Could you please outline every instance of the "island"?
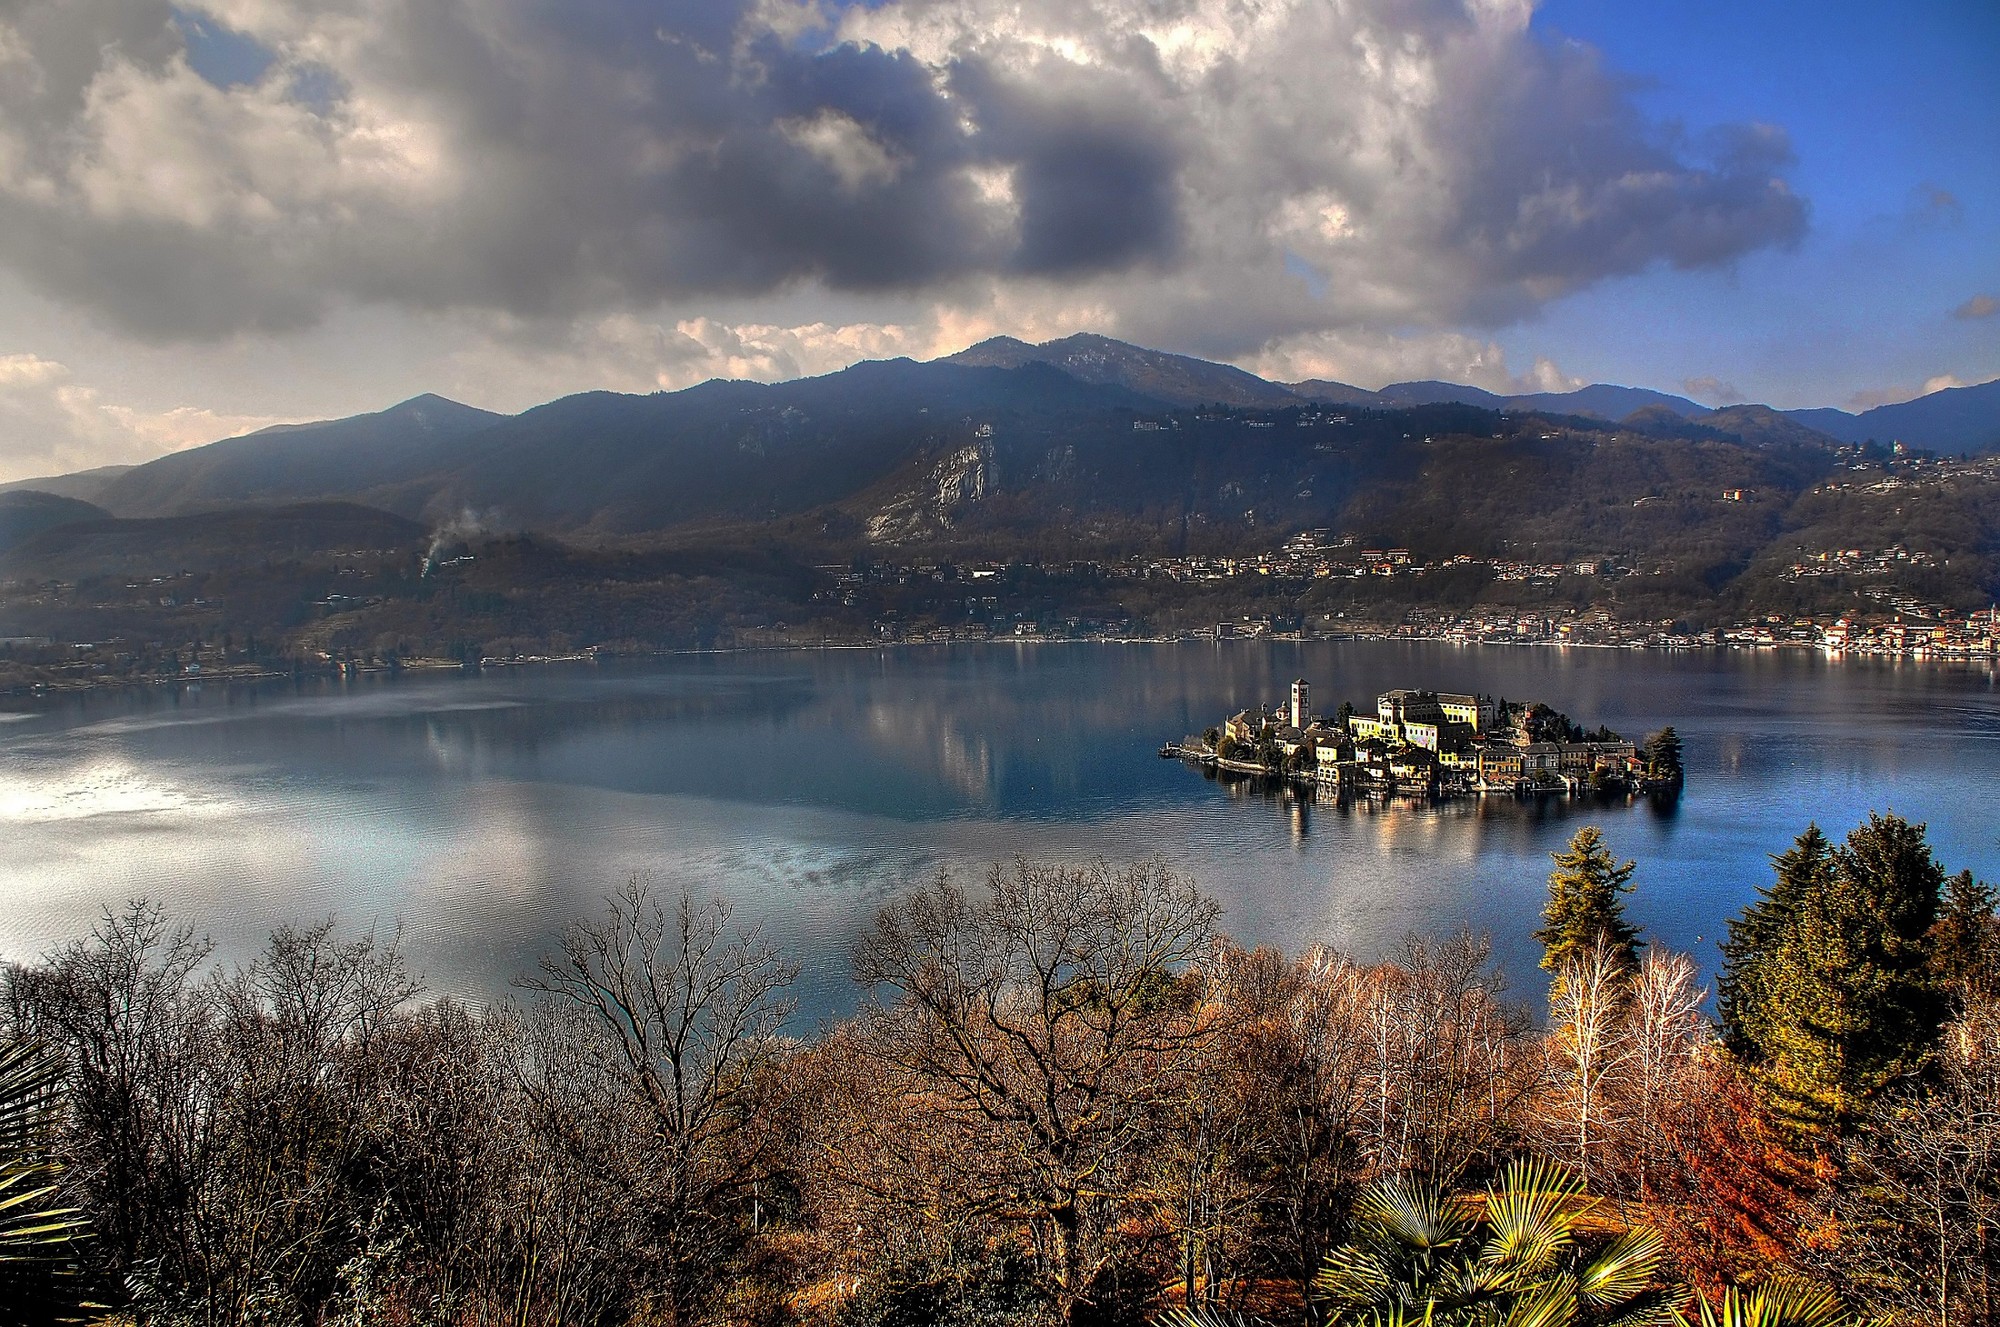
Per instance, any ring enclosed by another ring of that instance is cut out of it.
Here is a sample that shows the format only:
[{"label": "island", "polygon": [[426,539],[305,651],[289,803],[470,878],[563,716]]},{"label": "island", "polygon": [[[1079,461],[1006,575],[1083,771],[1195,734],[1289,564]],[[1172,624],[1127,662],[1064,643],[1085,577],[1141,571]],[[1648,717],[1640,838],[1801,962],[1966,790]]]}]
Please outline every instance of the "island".
[{"label": "island", "polygon": [[1680,739],[1670,725],[1637,744],[1601,725],[1588,732],[1564,714],[1539,701],[1515,702],[1480,694],[1398,689],[1378,695],[1372,713],[1343,702],[1331,716],[1314,713],[1308,681],[1294,680],[1287,701],[1239,710],[1203,733],[1163,745],[1160,754],[1224,772],[1309,786],[1339,797],[1405,796],[1430,799],[1479,795],[1678,794],[1684,783]]}]

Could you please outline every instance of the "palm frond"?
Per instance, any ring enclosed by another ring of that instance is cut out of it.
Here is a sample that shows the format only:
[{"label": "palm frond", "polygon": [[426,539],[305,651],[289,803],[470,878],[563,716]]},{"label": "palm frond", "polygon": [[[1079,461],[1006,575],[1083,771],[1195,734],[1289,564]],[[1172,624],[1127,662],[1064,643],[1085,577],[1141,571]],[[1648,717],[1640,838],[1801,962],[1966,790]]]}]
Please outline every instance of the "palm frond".
[{"label": "palm frond", "polygon": [[54,1089],[61,1079],[61,1065],[34,1043],[17,1043],[0,1046],[0,1264],[58,1260],[85,1226],[85,1218],[74,1208],[49,1205],[57,1190],[58,1167],[41,1153],[50,1127]]},{"label": "palm frond", "polygon": [[1578,1313],[1578,1298],[1574,1282],[1565,1276],[1558,1276],[1538,1284],[1514,1298],[1504,1317],[1500,1319],[1499,1327],[1570,1327]]},{"label": "palm frond", "polygon": [[1393,1303],[1397,1300],[1398,1279],[1382,1258],[1366,1250],[1350,1245],[1332,1251],[1326,1255],[1315,1277],[1315,1286],[1338,1304],[1353,1306]]},{"label": "palm frond", "polygon": [[1501,1284],[1514,1284],[1540,1276],[1555,1265],[1563,1250],[1575,1241],[1575,1215],[1590,1202],[1579,1179],[1562,1168],[1540,1159],[1515,1161],[1506,1168],[1497,1187],[1489,1187],[1485,1195],[1484,1217],[1489,1233],[1479,1258]]},{"label": "palm frond", "polygon": [[1610,1308],[1633,1301],[1658,1277],[1664,1258],[1665,1242],[1660,1232],[1644,1227],[1635,1227],[1614,1240],[1577,1272],[1579,1295],[1595,1308]]},{"label": "palm frond", "polygon": [[1185,1305],[1176,1307],[1153,1319],[1154,1327],[1267,1327],[1263,1320],[1207,1305]]},{"label": "palm frond", "polygon": [[1620,1310],[1615,1316],[1601,1321],[1600,1327],[1669,1327],[1686,1323],[1685,1309],[1692,1295],[1684,1286],[1671,1285],[1664,1288],[1649,1290],[1620,1306]]},{"label": "palm frond", "polygon": [[1465,1327],[1454,1319],[1436,1315],[1434,1304],[1393,1303],[1359,1311],[1330,1313],[1327,1320],[1330,1327]]},{"label": "palm frond", "polygon": [[[1832,1291],[1811,1283],[1781,1276],[1753,1289],[1727,1288],[1719,1300],[1700,1299],[1698,1317],[1699,1327],[1856,1327],[1860,1319]],[[1684,1324],[1689,1320],[1684,1311],[1676,1314]]]},{"label": "palm frond", "polygon": [[1421,1250],[1445,1248],[1456,1244],[1467,1232],[1470,1222],[1435,1186],[1398,1179],[1376,1184],[1356,1202],[1354,1213],[1357,1223],[1386,1242]]},{"label": "palm frond", "polygon": [[0,1158],[16,1157],[38,1143],[47,1122],[48,1102],[62,1075],[62,1064],[35,1042],[0,1044]]}]

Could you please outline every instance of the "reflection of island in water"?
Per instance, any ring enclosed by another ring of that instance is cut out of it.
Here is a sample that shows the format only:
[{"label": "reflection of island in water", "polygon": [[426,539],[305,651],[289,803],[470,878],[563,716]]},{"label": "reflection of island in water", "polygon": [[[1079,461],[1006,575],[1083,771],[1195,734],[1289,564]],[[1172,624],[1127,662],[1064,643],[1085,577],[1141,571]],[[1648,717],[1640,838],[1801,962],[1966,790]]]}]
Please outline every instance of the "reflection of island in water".
[{"label": "reflection of island in water", "polygon": [[1591,733],[1542,701],[1515,703],[1485,695],[1397,689],[1378,695],[1372,715],[1344,701],[1332,716],[1313,713],[1307,680],[1293,681],[1288,703],[1241,709],[1220,724],[1162,748],[1161,754],[1198,764],[1213,779],[1256,781],[1344,805],[1357,799],[1405,799],[1425,804],[1473,795],[1483,802],[1495,795],[1542,802],[1551,796],[1675,800],[1684,783],[1679,737],[1670,726],[1637,745],[1602,725]]},{"label": "reflection of island in water", "polygon": [[1312,834],[1316,818],[1332,817],[1335,824],[1404,818],[1438,828],[1450,826],[1469,833],[1463,855],[1476,855],[1478,839],[1487,831],[1506,830],[1533,838],[1535,828],[1574,820],[1585,821],[1609,812],[1643,805],[1657,822],[1670,823],[1680,815],[1681,799],[1677,789],[1643,794],[1588,790],[1568,795],[1520,795],[1429,797],[1413,794],[1389,796],[1344,796],[1316,782],[1220,769],[1211,763],[1202,766],[1204,777],[1219,786],[1233,801],[1260,804],[1285,818],[1295,842]]}]

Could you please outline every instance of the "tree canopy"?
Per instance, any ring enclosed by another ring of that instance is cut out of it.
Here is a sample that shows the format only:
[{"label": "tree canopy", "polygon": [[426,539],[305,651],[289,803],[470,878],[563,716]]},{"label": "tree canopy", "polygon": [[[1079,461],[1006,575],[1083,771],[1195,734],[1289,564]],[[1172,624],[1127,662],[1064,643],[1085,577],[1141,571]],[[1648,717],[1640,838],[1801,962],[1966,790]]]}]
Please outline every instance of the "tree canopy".
[{"label": "tree canopy", "polygon": [[1921,1068],[1936,1041],[1947,1007],[1931,969],[1931,931],[1938,919],[1945,876],[1925,840],[1925,827],[1891,814],[1873,814],[1836,849],[1814,827],[1802,834],[1791,851],[1774,859],[1777,880],[1730,927],[1721,986],[1725,1038],[1753,1072],[1780,1117],[1797,1129],[1844,1128],[1883,1088]]},{"label": "tree canopy", "polygon": [[1533,937],[1545,947],[1541,967],[1558,974],[1602,941],[1617,967],[1630,974],[1638,969],[1638,950],[1644,946],[1637,929],[1624,915],[1624,894],[1629,893],[1636,862],[1618,862],[1597,826],[1584,826],[1573,837],[1565,850],[1551,855],[1555,866],[1548,879],[1549,897],[1543,913],[1544,924]]}]

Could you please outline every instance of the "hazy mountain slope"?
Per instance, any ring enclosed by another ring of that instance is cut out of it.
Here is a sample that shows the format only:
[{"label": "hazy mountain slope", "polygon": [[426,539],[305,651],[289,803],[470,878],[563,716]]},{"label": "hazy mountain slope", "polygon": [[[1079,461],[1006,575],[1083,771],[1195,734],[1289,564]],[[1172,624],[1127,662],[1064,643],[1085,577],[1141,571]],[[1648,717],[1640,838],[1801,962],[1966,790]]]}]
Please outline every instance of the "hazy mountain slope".
[{"label": "hazy mountain slope", "polygon": [[44,530],[82,520],[107,519],[110,513],[87,502],[47,492],[32,490],[0,491],[0,554]]},{"label": "hazy mountain slope", "polygon": [[1849,412],[1829,407],[1780,411],[1785,417],[1845,443],[1860,443],[1868,436],[1862,429],[1858,416]]},{"label": "hazy mountain slope", "polygon": [[1286,385],[1295,394],[1309,401],[1341,405],[1373,406],[1383,404],[1379,393],[1340,382],[1320,379],[1310,379]]},{"label": "hazy mountain slope", "polygon": [[716,381],[671,394],[638,397],[596,392],[540,406],[478,435],[449,476],[441,476],[422,504],[434,518],[467,509],[491,525],[623,533],[667,529],[692,523],[740,521],[792,514],[847,498],[922,451],[977,446],[981,427],[1025,435],[1061,428],[1076,413],[1100,417],[1114,408],[1159,410],[1161,403],[1112,385],[1086,383],[1042,362],[1011,370],[901,359],[863,363],[824,377],[771,385]]},{"label": "hazy mountain slope", "polygon": [[1872,439],[1884,445],[1899,440],[1912,447],[1947,453],[1980,453],[2000,451],[2000,378],[1982,384],[1945,389],[1901,403],[1877,407],[1858,414],[1826,408],[1785,411],[1787,417],[1845,442],[1858,443]]},{"label": "hazy mountain slope", "polygon": [[1507,397],[1508,409],[1530,409],[1577,415],[1591,415],[1610,420],[1621,420],[1637,410],[1650,407],[1661,407],[1688,418],[1709,414],[1708,408],[1686,398],[1643,388],[1598,383],[1565,393],[1537,393]]},{"label": "hazy mountain slope", "polygon": [[145,576],[232,568],[297,559],[333,551],[420,550],[428,536],[427,527],[386,512],[347,503],[322,503],[139,519],[104,518],[72,522],[44,529],[0,555],[0,578],[48,575],[72,580],[100,576]]},{"label": "hazy mountain slope", "polygon": [[1506,408],[1506,398],[1482,389],[1432,380],[1393,383],[1386,386],[1376,395],[1382,404],[1393,407],[1453,403],[1475,406],[1483,409],[1500,410]]},{"label": "hazy mountain slope", "polygon": [[111,482],[134,468],[130,465],[112,465],[67,474],[0,483],[0,492],[33,490],[92,503]]},{"label": "hazy mountain slope", "polygon": [[[1351,426],[1381,427],[1387,447],[1455,425],[1373,419],[1376,412],[1411,409],[1490,410],[1546,420],[1618,417],[1646,436],[1771,447],[1825,446],[1824,436],[1761,406],[1706,413],[1683,397],[1601,384],[1575,392],[1509,397],[1445,382],[1398,383],[1378,394],[1324,380],[1286,388],[1234,368],[1085,335],[1037,345],[999,337],[937,362],[869,361],[825,376],[772,385],[718,380],[669,394],[580,393],[507,418],[425,396],[373,415],[261,432],[167,457],[113,478],[99,504],[120,515],[172,514],[299,501],[351,501],[427,522],[611,536],[759,522],[839,507],[847,519],[912,532],[949,519],[940,513],[974,489],[1011,500],[1151,520],[1169,509],[1211,517],[1203,492],[1233,487],[1216,511],[1259,491],[1265,506],[1301,514],[1302,490],[1319,506],[1330,482],[1287,466],[1227,474],[1203,447],[1270,452],[1266,427],[1300,442],[1314,421],[1289,413],[1313,400],[1361,407]],[[1264,418],[1235,420],[1228,439],[1182,428],[1176,439],[1156,435],[1170,409],[1231,402]],[[864,511],[853,500],[879,489],[883,499]],[[1012,528],[1029,529],[1035,514],[1024,505]],[[1492,437],[1495,420],[1463,425]]]},{"label": "hazy mountain slope", "polygon": [[426,394],[375,413],[302,425],[280,426],[176,453],[135,468],[111,481],[99,495],[99,504],[121,516],[142,517],[175,514],[238,504],[351,498],[407,482],[453,463],[453,445],[507,417]]},{"label": "hazy mountain slope", "polygon": [[1428,380],[1390,384],[1374,395],[1379,402],[1392,405],[1407,405],[1455,402],[1492,410],[1530,411],[1621,420],[1638,410],[1660,406],[1686,419],[1708,413],[1707,408],[1685,398],[1647,389],[1597,383],[1566,393],[1539,393],[1505,396],[1471,386]]},{"label": "hazy mountain slope", "polygon": [[2000,452],[2000,378],[1983,384],[1942,390],[1904,403],[1876,407],[1856,417],[1864,436],[1886,443],[1896,439],[1915,447],[1945,452]]},{"label": "hazy mountain slope", "polygon": [[1017,368],[1035,362],[1051,364],[1081,381],[1118,386],[1176,405],[1220,404],[1278,408],[1298,403],[1299,398],[1289,389],[1232,366],[1143,348],[1093,334],[1079,334],[1035,346],[1011,337],[997,337],[935,362],[982,367]]},{"label": "hazy mountain slope", "polygon": [[1738,437],[1746,444],[1759,447],[1790,446],[1830,448],[1836,445],[1839,440],[1797,419],[1763,405],[1735,405],[1699,415],[1691,421]]}]

